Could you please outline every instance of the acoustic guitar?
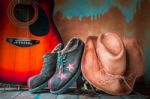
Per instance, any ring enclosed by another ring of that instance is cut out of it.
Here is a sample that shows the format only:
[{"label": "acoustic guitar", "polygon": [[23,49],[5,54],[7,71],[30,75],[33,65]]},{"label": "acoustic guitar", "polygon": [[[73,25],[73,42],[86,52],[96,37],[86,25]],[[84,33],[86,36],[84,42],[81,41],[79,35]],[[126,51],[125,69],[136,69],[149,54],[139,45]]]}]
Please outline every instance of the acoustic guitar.
[{"label": "acoustic guitar", "polygon": [[52,20],[52,15],[53,1],[51,0],[40,0],[42,1],[34,0],[1,0],[0,7],[0,82],[9,83],[22,84],[26,84],[29,77],[30,77],[40,72],[43,62],[43,55],[48,52],[52,51],[52,50],[57,44],[61,42],[61,39],[56,29]]}]

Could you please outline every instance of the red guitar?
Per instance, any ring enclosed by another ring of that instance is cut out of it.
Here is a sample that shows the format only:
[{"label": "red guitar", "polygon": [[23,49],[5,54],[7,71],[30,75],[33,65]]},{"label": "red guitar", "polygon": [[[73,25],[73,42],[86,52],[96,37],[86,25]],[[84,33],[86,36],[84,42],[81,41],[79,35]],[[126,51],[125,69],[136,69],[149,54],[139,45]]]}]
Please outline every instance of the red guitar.
[{"label": "red guitar", "polygon": [[36,74],[41,70],[42,66],[43,58],[43,54],[44,54],[52,50],[61,40],[56,30],[52,21],[52,16],[51,18],[52,13],[50,13],[52,10],[53,2],[49,0],[41,0],[41,2],[37,2],[36,0],[1,0],[0,7],[1,11],[0,12],[0,82],[11,83],[26,84],[28,78]]}]

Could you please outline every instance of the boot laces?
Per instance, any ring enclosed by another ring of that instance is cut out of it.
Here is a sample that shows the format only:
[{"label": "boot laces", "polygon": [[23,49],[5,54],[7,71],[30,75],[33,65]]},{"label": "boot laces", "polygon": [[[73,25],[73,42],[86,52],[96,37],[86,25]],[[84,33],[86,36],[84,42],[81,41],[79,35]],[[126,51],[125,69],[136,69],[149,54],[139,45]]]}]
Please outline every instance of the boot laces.
[{"label": "boot laces", "polygon": [[64,67],[66,64],[66,59],[67,55],[65,54],[62,55],[58,54],[57,64],[57,68],[61,68],[63,73]]}]

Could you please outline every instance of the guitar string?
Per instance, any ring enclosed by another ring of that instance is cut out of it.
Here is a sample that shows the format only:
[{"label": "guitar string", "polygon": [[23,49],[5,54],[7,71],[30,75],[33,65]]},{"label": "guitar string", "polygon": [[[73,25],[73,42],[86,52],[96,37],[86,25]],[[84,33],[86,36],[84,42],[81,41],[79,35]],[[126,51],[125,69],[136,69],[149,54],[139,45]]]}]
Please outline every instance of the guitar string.
[{"label": "guitar string", "polygon": [[26,12],[27,16],[27,22],[28,24],[26,28],[27,28],[27,36],[29,39],[29,28],[30,16],[30,2],[29,4],[30,0],[27,1],[27,8],[28,6],[27,10],[29,11]]},{"label": "guitar string", "polygon": [[[13,56],[14,56],[14,59],[13,60],[14,60],[14,62],[13,62],[14,71],[15,71],[15,60],[17,60],[17,56],[16,56],[17,52],[16,52],[17,50],[16,47],[14,46],[14,55]],[[15,38],[19,36],[19,28],[16,26],[16,34],[15,35],[16,37],[13,37]],[[19,3],[19,0],[17,0],[17,5]],[[15,3],[16,1],[13,3],[12,4],[16,4],[16,3]],[[16,10],[13,8],[13,10]],[[13,14],[15,14],[14,11]],[[10,9],[11,11],[12,9]],[[14,79],[16,78],[14,77]],[[13,1],[12,1],[13,2]],[[14,7],[14,6],[13,6]],[[14,15],[13,15],[14,16]]]},{"label": "guitar string", "polygon": [[[27,19],[28,19],[27,23],[28,22],[27,30],[28,34],[28,38],[29,38],[31,34],[30,35],[29,27],[30,23],[29,25],[30,20],[30,6],[31,6],[29,2],[31,1],[29,0],[27,1],[29,1],[27,5],[29,5],[26,7],[29,7],[28,12],[27,10],[28,14],[27,13],[28,17]],[[32,56],[31,53],[32,49],[31,51],[31,48],[29,48],[29,53],[28,57],[30,57],[30,58],[28,58],[29,63],[27,67],[28,67],[28,71],[30,67],[32,70],[32,66],[30,66],[31,64],[31,59],[30,61],[31,56]],[[31,18],[31,20],[32,20],[32,19]],[[32,61],[33,61],[33,60],[32,59]]]}]

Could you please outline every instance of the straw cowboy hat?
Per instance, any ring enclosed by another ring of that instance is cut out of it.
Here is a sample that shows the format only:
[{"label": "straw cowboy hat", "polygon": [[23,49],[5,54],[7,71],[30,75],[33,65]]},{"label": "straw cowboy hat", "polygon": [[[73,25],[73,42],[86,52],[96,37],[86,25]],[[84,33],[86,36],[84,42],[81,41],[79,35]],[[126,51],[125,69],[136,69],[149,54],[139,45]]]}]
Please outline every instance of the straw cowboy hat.
[{"label": "straw cowboy hat", "polygon": [[104,33],[106,34],[101,34],[97,37],[93,36],[88,37],[88,38],[85,44],[85,47],[81,63],[81,68],[83,75],[89,83],[98,89],[102,90],[103,91],[112,95],[125,95],[130,93],[133,89],[136,80],[143,75],[144,75],[145,69],[145,60],[143,50],[142,48],[136,39],[132,38],[130,38],[122,40],[117,34],[113,33]]}]

